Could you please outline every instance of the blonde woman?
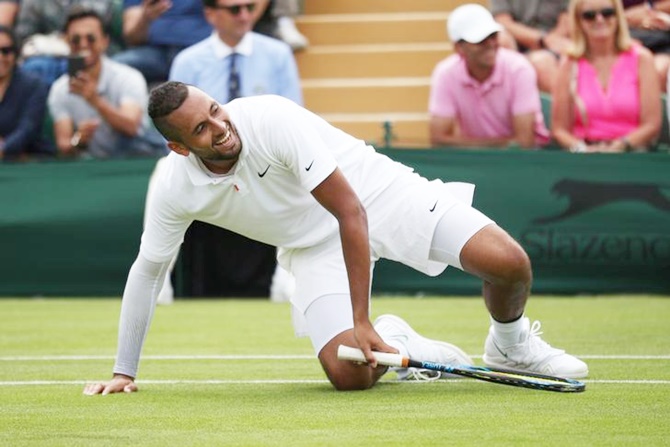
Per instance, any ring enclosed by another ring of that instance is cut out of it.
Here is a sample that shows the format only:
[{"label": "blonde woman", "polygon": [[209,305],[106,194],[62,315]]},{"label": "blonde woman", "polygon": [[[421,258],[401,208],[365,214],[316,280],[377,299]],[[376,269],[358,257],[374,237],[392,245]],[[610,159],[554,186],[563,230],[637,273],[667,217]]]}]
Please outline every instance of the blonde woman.
[{"label": "blonde woman", "polygon": [[555,139],[561,146],[573,152],[622,152],[647,150],[655,141],[659,133],[662,118],[659,81],[655,69],[653,55],[649,50],[632,42],[620,0],[571,0],[569,7],[572,46],[561,62],[553,91],[552,122],[552,132]]}]

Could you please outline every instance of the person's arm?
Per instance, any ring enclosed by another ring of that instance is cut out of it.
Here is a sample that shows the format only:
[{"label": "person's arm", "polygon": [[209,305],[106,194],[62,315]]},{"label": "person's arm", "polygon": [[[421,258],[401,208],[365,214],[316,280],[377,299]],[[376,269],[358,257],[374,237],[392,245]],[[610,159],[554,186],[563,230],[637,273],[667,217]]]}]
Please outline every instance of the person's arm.
[{"label": "person's arm", "polygon": [[284,63],[279,75],[281,79],[280,85],[281,91],[277,93],[292,100],[298,104],[303,105],[303,97],[300,82],[300,76],[295,59],[291,50],[287,49],[285,58],[284,59]]},{"label": "person's arm", "polygon": [[162,286],[171,261],[159,263],[149,261],[140,254],[131,267],[123,296],[119,326],[118,345],[116,361],[113,370],[113,377],[109,382],[93,383],[87,384],[84,389],[84,394],[90,395],[137,391],[137,387],[134,382],[138,370],[142,347],[151,323],[155,306],[155,302]]},{"label": "person's arm", "polygon": [[513,36],[517,43],[531,50],[538,50],[544,48],[559,53],[569,45],[569,22],[567,13],[561,13],[558,18],[555,27],[547,32],[543,30],[529,26],[515,20],[509,12],[495,14],[495,19],[504,27],[507,32]]},{"label": "person's arm", "polygon": [[[625,137],[624,146],[629,145],[633,148],[648,147],[657,137],[661,128],[662,112],[661,108],[659,79],[655,68],[653,54],[645,48],[640,47],[637,51],[639,51],[638,68],[639,84],[640,106],[640,125],[632,132]],[[623,150],[632,149],[624,147]]]},{"label": "person's arm", "polygon": [[457,123],[455,117],[447,117],[431,116],[429,125],[431,144],[436,147],[444,146],[473,147],[477,148],[488,147],[505,147],[513,141],[513,137],[504,137],[488,138],[464,136],[459,133]]},{"label": "person's arm", "polygon": [[544,39],[546,33],[539,29],[528,26],[520,22],[517,22],[510,13],[505,12],[494,15],[495,20],[503,26],[507,32],[511,34],[518,43],[529,49],[538,49],[542,48],[542,39]]},{"label": "person's arm", "polygon": [[171,0],[161,0],[155,1],[147,0],[143,0],[141,5],[136,6],[132,6],[124,10],[123,15],[123,25],[122,29],[124,39],[127,45],[131,46],[135,46],[143,44],[147,42],[149,30],[151,23],[173,6]]},{"label": "person's arm", "polygon": [[535,118],[536,114],[533,112],[513,116],[512,125],[513,123],[514,137],[513,141],[522,148],[533,148],[536,146],[535,127]]},{"label": "person's arm", "polygon": [[354,335],[368,362],[375,366],[376,362],[372,354],[372,350],[390,352],[395,352],[391,347],[385,344],[373,328],[369,318],[369,301],[371,282],[370,270],[371,266],[367,218],[365,210],[355,193],[341,171],[337,168],[322,182],[312,190],[312,196],[338,220],[345,264],[348,276],[353,311],[354,327]]},{"label": "person's arm", "polygon": [[574,102],[570,88],[570,84],[572,76],[572,68],[575,61],[566,57],[561,60],[551,96],[551,131],[552,135],[558,144],[565,148],[577,147],[582,141],[572,134],[574,115],[573,117]]},{"label": "person's arm", "polygon": [[[91,78],[87,72],[81,72],[77,76],[70,79],[70,92],[81,96],[93,107],[97,110],[102,120],[106,122],[116,131],[126,136],[132,137],[137,136],[141,125],[143,112],[142,108],[140,104],[129,100],[123,101],[117,106],[111,103],[105,98],[99,94],[97,87],[97,82]],[[129,81],[128,85],[129,89],[132,85]]]},{"label": "person's arm", "polygon": [[71,118],[68,117],[54,120],[53,127],[56,146],[59,154],[68,155],[76,153],[78,149],[71,143],[73,142],[72,138],[74,134],[74,124]]}]

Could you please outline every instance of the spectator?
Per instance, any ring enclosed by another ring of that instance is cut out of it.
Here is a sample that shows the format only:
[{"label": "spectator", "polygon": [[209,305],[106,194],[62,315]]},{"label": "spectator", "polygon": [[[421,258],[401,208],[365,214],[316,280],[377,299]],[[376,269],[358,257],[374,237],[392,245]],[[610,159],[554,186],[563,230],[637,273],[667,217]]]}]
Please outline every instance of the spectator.
[{"label": "spectator", "polygon": [[[111,30],[116,15],[115,0],[22,0],[16,24],[17,37],[22,48],[21,55],[24,59],[22,65],[23,69],[38,74],[49,84],[66,72],[66,57],[69,51],[67,43],[62,39],[61,33],[69,10],[74,7],[83,7],[96,11],[102,19],[106,29]],[[110,55],[119,50],[123,44],[121,36],[113,36],[107,51]]]},{"label": "spectator", "polygon": [[147,85],[141,74],[135,69],[110,60],[104,54],[108,44],[108,38],[101,19],[97,13],[90,9],[75,8],[71,11],[67,18],[64,30],[72,54],[84,57],[84,68],[71,76],[67,74],[60,77],[53,85],[49,94],[49,107],[54,120],[54,130],[59,153],[68,156],[78,156],[83,151],[94,157],[105,158],[150,155],[163,148],[163,144],[150,142],[148,137],[150,125],[145,111],[148,98]]},{"label": "spectator", "polygon": [[567,55],[561,62],[553,94],[552,108],[553,135],[559,144],[573,152],[620,152],[649,149],[657,137],[661,126],[661,106],[659,81],[654,67],[653,56],[649,50],[632,42],[628,29],[621,0],[571,0],[569,14],[572,30],[572,45]]},{"label": "spectator", "polygon": [[535,70],[525,57],[509,49],[499,48],[498,35],[503,26],[495,22],[490,12],[479,4],[465,4],[453,10],[448,19],[447,29],[456,53],[439,62],[433,72],[429,102],[431,143],[436,146],[502,147],[516,145],[526,148],[533,148],[547,143],[549,133],[544,124]]},{"label": "spectator", "polygon": [[0,159],[10,160],[55,154],[55,149],[42,134],[48,87],[37,76],[17,70],[17,48],[16,41],[10,28],[0,25]]},{"label": "spectator", "polygon": [[490,8],[494,17],[505,29],[501,36],[501,43],[504,47],[520,51],[526,55],[536,70],[538,78],[538,85],[541,91],[550,92],[558,65],[559,56],[566,48],[569,43],[569,30],[567,25],[566,8],[569,0],[490,0]]},{"label": "spectator", "polygon": [[10,28],[14,26],[16,16],[18,12],[19,8],[19,0],[0,0],[0,25]]},{"label": "spectator", "polygon": [[116,61],[129,65],[139,70],[150,84],[167,80],[172,61],[177,53],[187,47],[207,37],[211,32],[211,28],[203,16],[203,9],[201,0],[124,0],[123,25],[123,33],[126,43],[130,48],[114,57]]},{"label": "spectator", "polygon": [[[251,31],[258,16],[257,3],[241,3],[237,0],[203,0],[205,17],[214,30],[211,36],[179,53],[174,60],[169,79],[187,83],[203,89],[219,102],[225,103],[239,96],[250,96],[264,94],[278,94],[302,105],[300,81],[296,63],[289,46],[277,40]],[[212,249],[213,260],[204,264],[214,264],[214,270],[222,273],[216,276],[216,285],[224,284],[226,278],[237,277],[240,283],[248,282],[259,274],[267,263],[264,259],[274,259],[274,248],[245,238],[229,231],[199,222],[194,222],[186,238],[187,244],[199,239]],[[271,288],[271,298],[278,301],[290,299],[292,280],[287,272],[278,267]],[[169,274],[159,298],[159,303],[165,304],[173,300]],[[228,256],[216,256],[216,241],[228,241],[227,246],[221,248]],[[234,87],[224,80],[231,79],[231,72],[236,78]],[[161,170],[161,164],[157,164],[157,171]],[[203,282],[212,276],[205,275]]]},{"label": "spectator", "polygon": [[661,88],[665,90],[668,70],[670,66],[670,14],[670,0],[623,0],[623,4],[626,18],[632,37],[653,52],[655,64],[661,84]]},{"label": "spectator", "polygon": [[186,49],[175,58],[170,73],[170,79],[194,85],[206,91],[219,102],[224,103],[236,98],[230,96],[229,86],[225,80],[229,79],[233,59],[235,59],[235,69],[239,75],[239,85],[238,96],[248,96],[273,93],[286,97],[302,105],[302,97],[299,75],[295,60],[288,45],[252,31],[254,23],[253,12],[249,10],[254,3],[239,4],[239,0],[203,0],[205,17],[214,30],[210,37]]}]

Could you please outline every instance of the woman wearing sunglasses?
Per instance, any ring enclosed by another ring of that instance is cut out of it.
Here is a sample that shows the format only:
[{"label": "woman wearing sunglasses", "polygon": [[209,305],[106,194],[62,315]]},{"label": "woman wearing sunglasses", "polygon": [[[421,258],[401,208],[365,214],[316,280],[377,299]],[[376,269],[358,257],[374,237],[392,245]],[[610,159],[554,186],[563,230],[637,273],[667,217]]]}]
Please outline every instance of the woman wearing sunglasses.
[{"label": "woman wearing sunglasses", "polygon": [[572,32],[572,46],[561,62],[553,92],[552,121],[552,132],[557,142],[563,147],[573,152],[620,152],[648,150],[656,140],[661,126],[661,116],[660,85],[654,64],[653,55],[649,50],[632,42],[624,15],[621,0],[571,0],[569,7],[569,16]]},{"label": "woman wearing sunglasses", "polygon": [[24,159],[40,155],[55,154],[55,148],[43,137],[41,129],[45,114],[48,87],[37,76],[17,70],[17,50],[16,41],[10,28],[0,25],[0,159],[9,160]]}]

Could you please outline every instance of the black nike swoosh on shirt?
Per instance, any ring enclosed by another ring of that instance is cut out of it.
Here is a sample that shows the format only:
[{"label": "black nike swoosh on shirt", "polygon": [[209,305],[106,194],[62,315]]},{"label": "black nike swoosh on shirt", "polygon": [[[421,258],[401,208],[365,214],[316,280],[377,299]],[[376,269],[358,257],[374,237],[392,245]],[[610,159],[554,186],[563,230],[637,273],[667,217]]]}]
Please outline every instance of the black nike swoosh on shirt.
[{"label": "black nike swoosh on shirt", "polygon": [[311,160],[313,161],[309,164],[310,165],[306,167],[305,170],[308,171],[310,170],[314,162],[314,160]]},{"label": "black nike swoosh on shirt", "polygon": [[268,167],[261,173],[259,172],[257,173],[260,178],[264,177],[265,175],[268,171],[270,167],[270,165],[268,165]]},{"label": "black nike swoosh on shirt", "polygon": [[432,213],[436,208],[436,204],[437,206],[438,201],[436,201],[432,208],[429,211]]}]

